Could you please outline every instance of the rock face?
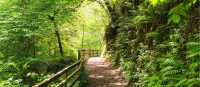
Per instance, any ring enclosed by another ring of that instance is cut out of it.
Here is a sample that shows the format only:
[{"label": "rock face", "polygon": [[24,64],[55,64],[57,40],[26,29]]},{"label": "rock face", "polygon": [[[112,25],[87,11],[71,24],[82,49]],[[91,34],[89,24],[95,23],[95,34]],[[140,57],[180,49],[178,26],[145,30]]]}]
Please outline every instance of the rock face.
[{"label": "rock face", "polygon": [[72,60],[68,58],[69,59],[63,59],[57,62],[58,63],[53,63],[48,65],[47,72],[52,73],[56,73],[65,67],[73,63],[73,60]]},{"label": "rock face", "polygon": [[51,62],[41,61],[33,61],[27,65],[30,67],[27,68],[27,72],[26,75],[23,76],[23,82],[27,84],[32,85],[35,83],[37,83],[38,78],[37,77],[43,74],[52,73],[56,73],[65,67],[73,63],[74,61],[72,59],[68,58],[64,59],[62,59],[58,61],[56,61],[49,63]]},{"label": "rock face", "polygon": [[62,59],[56,62],[49,63],[44,61],[35,61],[30,63],[29,66],[28,71],[37,73],[41,74],[39,73],[55,73],[62,69],[68,65],[69,65],[74,62],[72,61],[74,60],[72,60],[68,58],[64,59]]},{"label": "rock face", "polygon": [[30,72],[41,73],[46,73],[48,67],[48,63],[41,61],[38,61],[30,63],[28,71],[29,70]]}]

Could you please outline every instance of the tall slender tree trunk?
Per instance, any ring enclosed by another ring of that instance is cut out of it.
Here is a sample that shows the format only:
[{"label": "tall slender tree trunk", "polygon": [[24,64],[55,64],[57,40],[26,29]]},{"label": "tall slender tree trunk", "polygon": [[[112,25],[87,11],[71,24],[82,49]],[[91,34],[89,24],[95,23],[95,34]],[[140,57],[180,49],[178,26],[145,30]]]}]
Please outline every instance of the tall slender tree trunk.
[{"label": "tall slender tree trunk", "polygon": [[61,40],[60,35],[57,24],[54,19],[53,22],[55,29],[55,34],[57,38],[58,46],[59,44],[59,49],[61,56],[64,56],[64,54]]}]

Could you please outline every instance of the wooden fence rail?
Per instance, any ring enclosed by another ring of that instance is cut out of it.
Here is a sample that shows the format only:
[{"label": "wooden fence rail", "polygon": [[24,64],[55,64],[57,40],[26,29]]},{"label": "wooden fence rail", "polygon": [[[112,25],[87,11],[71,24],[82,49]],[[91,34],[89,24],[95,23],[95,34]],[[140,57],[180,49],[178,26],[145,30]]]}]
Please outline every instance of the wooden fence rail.
[{"label": "wooden fence rail", "polygon": [[96,50],[86,49],[80,49],[82,50],[78,50],[80,51],[80,55],[85,58],[88,57],[96,57],[100,56],[101,52],[100,50]]},{"label": "wooden fence rail", "polygon": [[[37,85],[31,86],[34,87],[47,87],[51,84],[50,83],[54,82],[60,78],[64,76],[65,76],[63,80],[58,83],[55,87],[72,87],[76,82],[79,78],[80,77],[80,73],[81,69],[83,66],[84,60],[86,59],[84,59],[86,54],[90,56],[87,57],[99,56],[100,55],[100,51],[98,50],[78,50],[78,61],[67,67],[63,69],[51,77],[42,81],[42,82],[35,84]],[[69,83],[68,85],[68,80],[75,76],[76,75],[77,75],[73,80],[70,85]],[[73,70],[73,71],[70,75],[69,72],[70,71]]]},{"label": "wooden fence rail", "polygon": [[[67,80],[71,78],[73,76],[79,72],[82,66],[81,64],[81,60],[78,61],[71,65],[63,69],[50,78],[47,79],[33,86],[34,87],[48,87],[49,84],[53,81],[57,80],[57,79],[65,74],[66,78],[65,79],[60,82],[62,83],[60,83],[55,87],[61,87],[65,86],[66,87],[65,85],[67,85]],[[78,70],[77,68],[72,74],[68,76],[68,73],[67,72],[71,69],[76,68],[74,67],[78,66]],[[78,79],[77,77],[76,81]]]}]

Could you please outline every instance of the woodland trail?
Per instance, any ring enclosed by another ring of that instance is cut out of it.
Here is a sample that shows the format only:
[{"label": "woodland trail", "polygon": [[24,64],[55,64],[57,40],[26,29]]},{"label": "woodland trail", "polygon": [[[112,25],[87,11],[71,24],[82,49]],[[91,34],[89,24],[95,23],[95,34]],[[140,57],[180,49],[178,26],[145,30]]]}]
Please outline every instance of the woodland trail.
[{"label": "woodland trail", "polygon": [[104,58],[97,57],[94,57],[90,58],[87,62],[87,67],[89,74],[88,83],[88,87],[125,87],[127,83],[127,82],[122,79],[122,75],[121,74],[120,69],[112,67],[110,63]]}]

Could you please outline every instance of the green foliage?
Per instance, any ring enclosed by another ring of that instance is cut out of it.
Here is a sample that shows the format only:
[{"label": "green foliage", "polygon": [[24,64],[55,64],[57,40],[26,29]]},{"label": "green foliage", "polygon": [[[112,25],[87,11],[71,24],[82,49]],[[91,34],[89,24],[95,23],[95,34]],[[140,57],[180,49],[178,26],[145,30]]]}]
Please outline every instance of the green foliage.
[{"label": "green foliage", "polygon": [[13,78],[9,78],[8,80],[2,81],[0,83],[0,87],[28,87],[28,85],[23,85],[21,84],[22,80],[23,79],[13,80]]},{"label": "green foliage", "polygon": [[157,32],[150,32],[146,34],[147,39],[148,38],[153,37],[151,38],[155,38],[159,36],[159,33]]},{"label": "green foliage", "polygon": [[[61,69],[72,62],[77,60],[77,49],[85,48],[88,49],[101,49],[103,41],[102,34],[103,36],[104,26],[108,23],[107,17],[108,17],[105,11],[98,3],[89,1],[77,0],[35,0],[1,0],[0,3],[0,87],[22,87],[27,85],[29,86],[34,84],[50,76],[50,74],[58,72]],[[60,37],[60,42],[62,46],[62,50],[64,51],[64,56],[60,57],[61,55],[58,37]],[[84,35],[81,34],[84,32]]]},{"label": "green foliage", "polygon": [[[193,6],[199,2],[196,0],[188,0],[177,2],[178,1],[162,0],[146,0],[145,2],[139,1],[135,1],[128,10],[131,14],[127,15],[123,15],[123,10],[120,16],[117,16],[117,20],[121,23],[117,23],[119,27],[115,28],[118,31],[114,42],[110,45],[108,44],[111,49],[109,50],[112,58],[116,65],[120,64],[123,69],[125,73],[125,77],[131,82],[131,87],[173,87],[171,86],[180,87],[199,87],[199,76],[199,59],[200,55],[199,42],[200,41],[199,36],[199,25],[193,20],[199,21],[199,19],[196,19],[199,11],[195,10],[200,8]],[[114,9],[120,9],[124,8],[119,6]],[[123,2],[131,3],[128,0]],[[121,19],[129,19],[125,21]]]},{"label": "green foliage", "polygon": [[[90,49],[98,49],[102,48],[103,42],[103,36],[105,31],[105,37],[110,38],[107,44],[108,50],[111,56],[111,59],[114,65],[119,65],[123,68],[125,77],[130,82],[133,87],[161,87],[165,86],[169,87],[173,86],[180,87],[199,87],[199,66],[200,49],[199,47],[200,35],[198,21],[199,23],[199,15],[198,0],[119,0],[105,0],[105,4],[96,2],[77,0],[1,0],[0,3],[0,86],[5,87],[27,87],[26,84],[30,85],[49,77],[51,73],[55,73],[69,63],[66,64],[65,60],[74,62],[77,56],[77,49],[83,48]],[[60,44],[62,44],[65,57],[60,57]],[[48,70],[48,67],[58,67],[54,70]],[[84,69],[82,75],[86,76]],[[60,37],[60,42],[57,38]]]},{"label": "green foliage", "polygon": [[77,31],[77,37],[70,37],[72,41],[73,40],[77,40],[70,43],[72,44],[76,44],[78,45],[74,47],[80,48],[91,49],[101,49],[103,45],[103,36],[105,28],[108,22],[108,15],[107,15],[105,10],[97,3],[88,1],[85,1],[82,5],[78,10],[76,13],[77,15],[78,13],[77,20],[74,20],[74,25],[69,28],[74,29]]}]

